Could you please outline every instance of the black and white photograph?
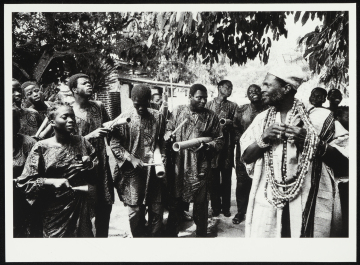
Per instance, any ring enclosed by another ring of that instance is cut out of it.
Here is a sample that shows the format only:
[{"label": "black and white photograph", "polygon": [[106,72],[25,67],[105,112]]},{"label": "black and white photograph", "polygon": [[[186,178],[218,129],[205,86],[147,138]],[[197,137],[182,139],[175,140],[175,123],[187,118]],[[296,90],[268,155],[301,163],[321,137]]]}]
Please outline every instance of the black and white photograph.
[{"label": "black and white photograph", "polygon": [[[249,261],[356,261],[356,129],[356,3],[320,4],[4,4],[5,90],[5,237],[7,262],[56,261],[119,261],[192,261],[242,262]],[[9,169],[12,145],[13,170]]]}]

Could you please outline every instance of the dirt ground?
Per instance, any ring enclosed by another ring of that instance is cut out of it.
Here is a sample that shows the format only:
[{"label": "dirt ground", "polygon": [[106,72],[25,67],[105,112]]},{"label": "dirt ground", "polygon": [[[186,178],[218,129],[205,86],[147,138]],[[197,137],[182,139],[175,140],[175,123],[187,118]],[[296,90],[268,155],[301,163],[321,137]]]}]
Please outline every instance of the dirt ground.
[{"label": "dirt ground", "polygon": [[[230,210],[232,215],[230,217],[226,217],[221,214],[217,217],[213,217],[208,219],[208,237],[244,237],[245,229],[245,225],[243,221],[241,224],[234,225],[232,222],[232,219],[236,213],[236,201],[235,197],[236,179],[235,170],[233,170],[232,179],[231,208]],[[109,231],[109,237],[132,237],[129,224],[128,217],[128,213],[127,209],[119,199],[115,190],[115,202],[113,206],[111,215]],[[182,223],[178,237],[195,237],[195,232],[196,226],[192,220]],[[115,161],[113,156],[109,148],[107,148],[107,152],[108,152],[111,170],[113,170],[115,165]],[[168,212],[164,212],[164,224],[167,220]],[[192,204],[190,204],[190,213],[192,216]]]}]

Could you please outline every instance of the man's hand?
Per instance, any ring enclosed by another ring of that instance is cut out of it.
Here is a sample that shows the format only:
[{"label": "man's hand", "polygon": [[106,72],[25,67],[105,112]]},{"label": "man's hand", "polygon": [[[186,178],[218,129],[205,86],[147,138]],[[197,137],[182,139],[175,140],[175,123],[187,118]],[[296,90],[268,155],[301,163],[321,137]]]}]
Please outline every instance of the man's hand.
[{"label": "man's hand", "polygon": [[132,164],[134,168],[138,167],[142,168],[143,166],[143,162],[142,160],[137,158],[132,155],[130,155],[128,161]]},{"label": "man's hand", "polygon": [[262,137],[264,142],[267,143],[268,143],[277,139],[281,139],[285,134],[285,132],[286,128],[284,124],[281,124],[275,123],[273,124],[265,130]]},{"label": "man's hand", "polygon": [[300,127],[294,126],[287,126],[285,131],[285,135],[289,140],[293,140],[294,142],[295,143],[299,143],[297,144],[303,145],[306,137],[307,133],[306,129]]},{"label": "man's hand", "polygon": [[84,137],[87,139],[87,140],[95,138],[105,137],[110,131],[110,129],[106,128],[99,128],[95,130],[89,134]]},{"label": "man's hand", "polygon": [[205,143],[201,143],[201,144],[198,148],[193,151],[195,152],[204,151],[208,151],[210,148],[209,144]]},{"label": "man's hand", "polygon": [[171,131],[167,131],[164,136],[164,140],[167,141],[165,142],[172,141],[173,136],[172,138],[172,132]]},{"label": "man's hand", "polygon": [[70,188],[71,186],[68,181],[68,179],[62,178],[58,179],[46,179],[44,183],[44,185],[47,185],[52,186],[56,189],[65,188]]}]

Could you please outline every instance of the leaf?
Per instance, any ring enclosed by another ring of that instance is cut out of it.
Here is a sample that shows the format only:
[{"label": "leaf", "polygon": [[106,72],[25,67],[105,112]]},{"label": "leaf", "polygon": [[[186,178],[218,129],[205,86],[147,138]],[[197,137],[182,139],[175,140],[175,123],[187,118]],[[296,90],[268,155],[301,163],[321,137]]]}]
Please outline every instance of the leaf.
[{"label": "leaf", "polygon": [[294,19],[294,23],[295,23],[299,20],[301,13],[301,11],[297,11],[295,14]]},{"label": "leaf", "polygon": [[314,54],[312,54],[309,58],[309,64],[310,70],[314,72],[316,68],[316,61],[314,57]]},{"label": "leaf", "polygon": [[301,22],[302,22],[302,26],[304,26],[307,21],[309,17],[309,13],[310,12],[306,11],[303,16]]},{"label": "leaf", "polygon": [[313,21],[315,17],[316,13],[317,12],[311,12],[311,20]]},{"label": "leaf", "polygon": [[308,56],[306,55],[308,55],[313,52],[316,48],[317,47],[312,47],[307,49],[306,49],[304,54],[303,55],[304,58]]},{"label": "leaf", "polygon": [[312,37],[315,33],[316,32],[312,32],[305,34],[304,37],[303,37],[299,40],[299,44],[300,44],[306,39],[312,38]]}]

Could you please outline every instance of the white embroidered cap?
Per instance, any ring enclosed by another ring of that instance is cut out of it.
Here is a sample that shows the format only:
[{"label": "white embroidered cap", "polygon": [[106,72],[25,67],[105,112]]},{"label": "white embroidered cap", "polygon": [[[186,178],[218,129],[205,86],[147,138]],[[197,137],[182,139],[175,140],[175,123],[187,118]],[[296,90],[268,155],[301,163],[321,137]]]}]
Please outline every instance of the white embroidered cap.
[{"label": "white embroidered cap", "polygon": [[298,90],[298,88],[303,82],[308,80],[308,76],[307,74],[302,67],[296,64],[288,64],[286,65],[279,65],[272,68],[268,73],[277,77],[292,85],[294,89]]}]

